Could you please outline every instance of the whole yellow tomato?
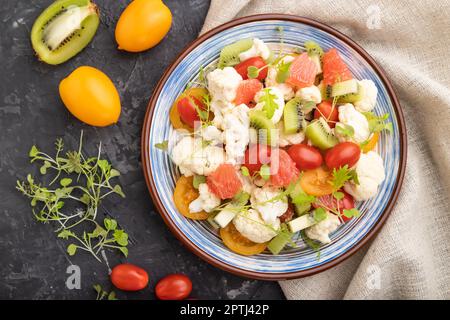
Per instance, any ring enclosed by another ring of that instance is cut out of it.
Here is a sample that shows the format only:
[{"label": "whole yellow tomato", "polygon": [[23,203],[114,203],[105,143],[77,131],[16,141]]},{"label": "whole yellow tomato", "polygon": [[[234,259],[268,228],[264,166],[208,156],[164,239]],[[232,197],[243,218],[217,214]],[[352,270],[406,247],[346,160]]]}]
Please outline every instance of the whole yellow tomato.
[{"label": "whole yellow tomato", "polygon": [[113,83],[108,76],[98,69],[88,66],[81,66],[73,71],[70,75],[61,81],[59,87],[60,96],[67,109],[78,119],[90,125],[103,127],[117,122],[121,111],[121,107],[119,95]]},{"label": "whole yellow tomato", "polygon": [[160,0],[134,0],[126,8],[121,15],[117,23],[115,31],[115,37],[120,49],[131,52],[140,52],[152,48],[160,42],[168,32],[171,26],[172,16],[170,9]]}]

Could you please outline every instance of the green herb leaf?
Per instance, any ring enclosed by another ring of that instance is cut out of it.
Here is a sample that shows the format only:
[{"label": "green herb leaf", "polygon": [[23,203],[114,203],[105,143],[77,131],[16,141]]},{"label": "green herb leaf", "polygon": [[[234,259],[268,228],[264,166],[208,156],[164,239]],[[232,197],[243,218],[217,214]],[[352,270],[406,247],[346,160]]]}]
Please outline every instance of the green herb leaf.
[{"label": "green herb leaf", "polygon": [[119,171],[115,169],[111,169],[109,175],[110,178],[116,177],[120,176],[120,172]]},{"label": "green herb leaf", "polygon": [[333,194],[333,196],[336,200],[340,200],[344,198],[344,193],[342,192],[333,192],[332,196]]},{"label": "green herb leaf", "polygon": [[276,102],[277,96],[271,93],[271,88],[262,89],[264,94],[260,97],[258,102],[260,103],[264,103],[262,110],[265,112],[266,116],[270,119],[272,118],[275,112],[279,107],[277,103]]},{"label": "green herb leaf", "polygon": [[240,170],[241,170],[242,175],[246,177],[250,176],[250,174],[248,168],[244,166],[241,166]]},{"label": "green herb leaf", "polygon": [[127,246],[128,244],[128,234],[126,233],[122,230],[115,230],[113,235],[116,242],[118,244],[122,246]]},{"label": "green herb leaf", "polygon": [[76,253],[77,249],[77,246],[74,244],[69,244],[69,246],[67,248],[67,253],[71,256],[72,256]]},{"label": "green herb leaf", "polygon": [[260,176],[266,181],[268,181],[270,178],[270,166],[266,164],[263,164],[260,169],[259,172]]},{"label": "green herb leaf", "polygon": [[354,130],[353,126],[347,124],[341,123],[340,123],[336,125],[335,129],[336,133],[346,137],[348,137],[350,138],[354,136]]},{"label": "green herb leaf", "polygon": [[60,180],[60,184],[62,187],[66,187],[70,185],[72,183],[72,179],[68,178],[64,178]]},{"label": "green herb leaf", "polygon": [[325,220],[328,218],[328,215],[325,209],[318,207],[320,208],[316,208],[313,212],[313,216],[315,221],[318,222]]},{"label": "green herb leaf", "polygon": [[71,231],[66,229],[62,231],[57,235],[59,237],[57,238],[68,239],[69,237],[73,237],[76,235]]},{"label": "green herb leaf", "polygon": [[118,251],[119,249],[125,257],[128,257],[128,249],[125,247],[118,247]]},{"label": "green herb leaf", "polygon": [[205,183],[206,181],[206,177],[202,175],[194,175],[193,180],[193,187],[196,189],[198,189],[200,184]]},{"label": "green herb leaf", "polygon": [[311,195],[309,195],[304,192],[299,192],[299,193],[295,195],[296,196],[292,198],[292,203],[294,204],[301,205],[305,205],[314,203],[316,201],[316,197]]},{"label": "green herb leaf", "polygon": [[389,131],[391,134],[393,131],[393,126],[391,122],[384,122],[390,117],[389,113],[383,114],[385,115],[379,116],[376,115],[372,112],[363,112],[364,115],[368,121],[369,125],[369,129],[371,133],[379,132],[385,130]]},{"label": "green herb leaf", "polygon": [[29,153],[29,157],[33,158],[37,156],[39,152],[38,148],[34,145],[33,145],[30,150]]},{"label": "green herb leaf", "polygon": [[247,74],[248,78],[253,79],[258,77],[260,71],[257,67],[253,66],[249,66],[247,69]]},{"label": "green herb leaf", "polygon": [[359,217],[360,213],[358,209],[354,208],[352,209],[344,209],[343,211],[343,215],[348,218]]},{"label": "green herb leaf", "polygon": [[351,170],[349,170],[348,165],[343,166],[345,167],[341,167],[338,169],[334,168],[332,174],[333,178],[331,182],[332,183],[334,192],[337,191],[343,187],[346,182],[352,179],[354,175],[351,172]]},{"label": "green herb leaf", "polygon": [[110,300],[118,300],[114,291],[111,291],[109,294],[107,299]]},{"label": "green herb leaf", "polygon": [[279,83],[284,83],[288,77],[289,77],[290,73],[289,69],[292,63],[293,62],[285,62],[283,61],[277,65],[277,71],[276,82]]},{"label": "green herb leaf", "polygon": [[105,218],[104,221],[104,225],[106,229],[106,230],[110,231],[111,230],[115,230],[117,227],[117,221],[115,219]]},{"label": "green herb leaf", "polygon": [[114,192],[119,195],[123,198],[125,198],[126,197],[122,190],[121,186],[119,185],[115,185],[113,189]]},{"label": "green herb leaf", "polygon": [[160,143],[156,143],[155,146],[156,148],[161,150],[166,151],[168,150],[168,140],[166,140]]}]

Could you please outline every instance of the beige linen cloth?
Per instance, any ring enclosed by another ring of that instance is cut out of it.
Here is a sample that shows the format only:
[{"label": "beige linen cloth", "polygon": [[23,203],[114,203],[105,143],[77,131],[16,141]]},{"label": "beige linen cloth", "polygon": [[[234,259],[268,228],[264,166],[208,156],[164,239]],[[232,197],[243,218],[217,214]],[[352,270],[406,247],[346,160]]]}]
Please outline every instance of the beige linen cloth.
[{"label": "beige linen cloth", "polygon": [[408,135],[408,155],[406,175],[401,194],[389,219],[377,237],[361,251],[341,264],[327,271],[307,278],[279,282],[288,299],[450,299],[450,205],[449,201],[450,179],[450,53],[450,1],[397,1],[383,0],[347,1],[325,0],[212,0],[202,33],[234,18],[261,13],[285,13],[308,17],[330,25],[347,35],[363,47],[387,73],[398,95],[405,115]]}]

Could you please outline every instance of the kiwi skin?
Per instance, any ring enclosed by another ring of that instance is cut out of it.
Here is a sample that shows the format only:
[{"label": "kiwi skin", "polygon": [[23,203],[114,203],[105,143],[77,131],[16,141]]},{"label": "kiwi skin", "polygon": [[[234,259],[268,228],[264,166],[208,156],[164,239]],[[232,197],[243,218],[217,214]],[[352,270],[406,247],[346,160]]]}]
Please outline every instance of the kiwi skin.
[{"label": "kiwi skin", "polygon": [[298,97],[293,99],[292,99],[286,103],[283,116],[284,118],[284,132],[287,134],[294,134],[306,127],[305,115],[302,109],[302,100]]},{"label": "kiwi skin", "polygon": [[[77,54],[89,44],[96,32],[100,21],[98,8],[94,3],[89,0],[57,0],[41,13],[34,23],[31,32],[31,40],[33,48],[39,60],[52,65],[58,65],[68,60]],[[81,28],[75,31],[54,50],[50,50],[43,40],[43,35],[45,28],[51,20],[71,6],[87,7],[92,13],[81,22]]]}]

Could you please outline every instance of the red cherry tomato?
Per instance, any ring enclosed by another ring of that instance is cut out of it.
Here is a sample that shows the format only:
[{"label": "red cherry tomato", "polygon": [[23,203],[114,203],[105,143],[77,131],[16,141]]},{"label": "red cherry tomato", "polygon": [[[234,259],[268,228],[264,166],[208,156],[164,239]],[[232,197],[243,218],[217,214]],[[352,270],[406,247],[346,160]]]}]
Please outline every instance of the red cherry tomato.
[{"label": "red cherry tomato", "polygon": [[[348,210],[354,208],[355,206],[354,200],[352,196],[346,192],[342,190],[340,190],[344,195],[344,197],[340,200],[339,201],[339,212],[341,213],[341,217],[344,222],[351,220],[351,218],[349,218],[343,215],[343,211],[344,209]],[[320,196],[322,197],[317,198],[317,200],[313,205],[315,208],[324,206],[323,207],[326,209],[332,209],[337,210],[338,206],[338,201],[334,196],[330,194],[331,195]]]},{"label": "red cherry tomato", "polygon": [[158,299],[163,300],[182,300],[188,297],[192,290],[192,283],[190,279],[186,275],[180,274],[171,274],[161,279],[157,284],[155,288],[155,292]]},{"label": "red cherry tomato", "polygon": [[320,152],[315,148],[311,146],[304,144],[296,144],[289,147],[288,152],[289,156],[292,158],[296,165],[299,170],[308,170],[317,168],[321,166],[323,161],[323,158]]},{"label": "red cherry tomato", "polygon": [[245,155],[244,162],[244,166],[248,168],[250,175],[252,175],[256,172],[260,170],[261,166],[264,164],[269,164],[271,160],[271,148],[261,144],[255,144],[257,145],[252,145],[246,150]]},{"label": "red cherry tomato", "polygon": [[294,215],[294,209],[292,203],[289,202],[288,207],[288,208],[284,214],[279,217],[281,223],[284,223],[290,221]]},{"label": "red cherry tomato", "polygon": [[200,100],[195,97],[190,96],[186,96],[178,101],[177,106],[178,112],[182,121],[194,129],[194,123],[197,121],[201,121],[197,111],[196,107],[200,109],[204,109],[204,105]]},{"label": "red cherry tomato", "polygon": [[325,163],[330,169],[337,168],[347,165],[350,167],[354,166],[358,161],[360,157],[361,151],[360,146],[352,142],[343,142],[338,144],[332,148],[328,150],[325,156]]},{"label": "red cherry tomato", "polygon": [[[260,57],[254,57],[246,60],[240,63],[234,67],[237,72],[241,75],[244,80],[249,78],[248,77],[248,67],[253,66],[259,69],[260,69],[266,65],[265,61]],[[263,80],[267,77],[268,69],[269,68],[265,68],[261,70],[260,71],[257,78],[255,79]]]},{"label": "red cherry tomato", "polygon": [[137,291],[143,289],[147,286],[149,279],[147,272],[143,269],[139,267],[132,264],[119,264],[113,268],[110,277],[111,281],[115,287],[121,290],[128,291]]},{"label": "red cherry tomato", "polygon": [[331,128],[334,128],[336,124],[339,120],[339,115],[337,106],[332,107],[332,103],[328,101],[324,101],[317,105],[317,106],[314,112],[314,118],[317,119],[323,116]]}]

